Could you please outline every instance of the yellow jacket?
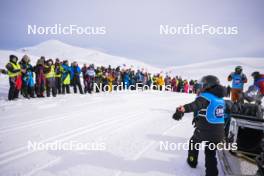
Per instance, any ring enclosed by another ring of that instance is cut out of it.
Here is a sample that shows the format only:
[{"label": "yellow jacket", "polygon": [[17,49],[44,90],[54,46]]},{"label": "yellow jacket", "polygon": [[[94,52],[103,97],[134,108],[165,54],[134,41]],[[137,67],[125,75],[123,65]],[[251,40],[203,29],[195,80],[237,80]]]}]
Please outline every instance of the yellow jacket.
[{"label": "yellow jacket", "polygon": [[165,84],[164,80],[162,76],[161,76],[159,77],[158,77],[156,81],[157,83],[157,85],[161,86]]}]

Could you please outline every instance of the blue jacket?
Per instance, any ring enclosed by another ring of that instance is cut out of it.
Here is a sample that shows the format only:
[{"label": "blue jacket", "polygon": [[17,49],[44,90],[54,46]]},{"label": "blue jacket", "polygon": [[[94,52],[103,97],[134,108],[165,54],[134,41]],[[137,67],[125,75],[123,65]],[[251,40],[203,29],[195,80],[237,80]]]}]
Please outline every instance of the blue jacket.
[{"label": "blue jacket", "polygon": [[24,73],[22,77],[23,83],[30,87],[34,87],[34,86],[35,82],[34,84],[33,71],[32,73],[33,69],[32,65],[23,63],[21,63],[21,68],[26,69],[26,73]]},{"label": "blue jacket", "polygon": [[128,73],[125,73],[123,79],[125,87],[128,88],[129,86],[130,81],[130,77]]},{"label": "blue jacket", "polygon": [[62,72],[62,80],[63,80],[68,76],[66,75],[71,74],[71,67],[65,64],[62,64],[63,71]]},{"label": "blue jacket", "polygon": [[79,79],[81,72],[81,70],[79,66],[72,66],[70,67],[71,71],[71,81],[74,77],[78,77]]}]

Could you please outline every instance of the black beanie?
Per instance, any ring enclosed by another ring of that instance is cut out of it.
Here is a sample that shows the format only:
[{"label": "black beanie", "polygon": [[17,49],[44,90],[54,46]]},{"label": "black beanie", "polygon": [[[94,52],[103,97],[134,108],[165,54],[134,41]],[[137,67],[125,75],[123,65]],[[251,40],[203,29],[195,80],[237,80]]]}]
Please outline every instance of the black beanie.
[{"label": "black beanie", "polygon": [[15,57],[16,61],[18,60],[17,56],[13,55],[10,55],[9,57],[10,61],[14,59]]}]

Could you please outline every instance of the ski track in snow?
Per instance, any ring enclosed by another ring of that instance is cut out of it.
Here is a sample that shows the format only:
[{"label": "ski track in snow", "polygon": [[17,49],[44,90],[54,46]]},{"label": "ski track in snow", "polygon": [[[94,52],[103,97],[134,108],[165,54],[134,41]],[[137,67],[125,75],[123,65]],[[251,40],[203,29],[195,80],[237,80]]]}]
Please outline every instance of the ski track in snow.
[{"label": "ski track in snow", "polygon": [[[76,116],[76,111],[74,112],[70,112],[62,114],[54,115],[55,116],[50,116],[46,119],[41,119],[24,122],[11,125],[6,127],[0,128],[0,135],[1,133],[5,133],[7,132],[16,130],[29,127],[35,127],[44,123],[52,122],[57,120],[61,120],[69,118],[75,118]],[[77,105],[73,105],[73,107],[77,107],[89,105],[102,102],[102,101],[97,100],[99,101],[94,101],[90,103],[84,103],[80,105],[76,106]],[[51,105],[47,105],[43,107],[39,108],[41,109],[44,109],[52,107],[56,107],[56,105],[52,104]]]},{"label": "ski track in snow", "polygon": [[[82,135],[89,132],[96,130],[103,127],[106,127],[112,124],[116,124],[116,122],[124,121],[123,120],[125,119],[120,119],[117,117],[116,117],[109,119],[100,121],[97,123],[96,124],[92,124],[69,131],[65,133],[54,136],[38,142],[43,143],[59,140],[62,142],[73,138],[77,136]],[[34,152],[35,151],[27,151],[27,146],[23,146],[25,147],[22,147],[0,154],[0,166],[7,163],[25,156],[30,154]],[[133,113],[129,115],[127,114],[125,114],[125,115],[129,117],[124,120],[126,120],[128,120],[137,115],[141,115],[139,114]],[[13,156],[12,155],[19,152],[24,151],[25,149],[26,151]],[[7,157],[9,158],[5,159],[3,158]],[[124,114],[120,115],[123,116],[124,116]],[[110,121],[110,122],[107,121],[111,120]]]},{"label": "ski track in snow", "polygon": [[[0,104],[0,112],[5,115],[0,118],[4,122],[0,126],[0,144],[6,148],[0,150],[0,175],[51,176],[58,175],[62,176],[67,175],[109,175],[113,176],[150,175],[159,175],[163,176],[168,175],[200,175],[204,174],[203,162],[203,154],[200,155],[201,161],[197,170],[190,169],[185,163],[186,157],[186,153],[164,152],[157,149],[159,141],[167,138],[172,139],[188,140],[192,135],[191,115],[186,115],[186,119],[181,122],[175,122],[170,118],[176,106],[193,100],[194,95],[179,94],[167,92],[162,93],[152,92],[133,93],[127,92],[114,92],[110,94],[104,93],[84,96],[78,95],[68,95],[55,98],[27,100],[22,99],[14,102],[5,102]],[[27,141],[30,140],[42,143],[53,142],[57,140],[64,142],[75,140],[83,142],[92,141],[102,141],[106,143],[106,151],[88,151],[90,152],[73,151],[69,152],[65,151],[57,152],[28,150]],[[33,108],[31,111],[32,116],[26,116],[30,113],[24,108],[29,106]],[[34,132],[39,132],[42,138],[34,138]],[[159,163],[163,166],[159,168],[155,165]],[[15,106],[18,109],[10,113]],[[142,171],[142,167],[146,167]],[[180,162],[179,166],[176,165]]]},{"label": "ski track in snow", "polygon": [[[154,145],[158,142],[155,141],[150,142],[145,148],[144,148],[133,157],[132,160],[137,160],[148,150]],[[169,131],[174,128],[176,127],[174,126],[172,126],[172,127],[162,133],[162,136],[166,135],[168,131]],[[119,176],[122,175],[123,172],[122,171],[118,171],[115,175],[115,176]]]},{"label": "ski track in snow", "polygon": [[[139,121],[140,119],[141,121],[141,117],[138,117],[134,118],[129,118],[124,120],[126,121],[122,121],[116,122],[115,123],[111,125],[112,124],[107,124],[107,127],[102,130],[106,131],[103,133],[105,134],[97,137],[98,139],[103,138],[110,134],[118,133],[116,132],[120,130],[120,129],[133,124],[134,123]],[[45,164],[34,169],[28,173],[25,174],[25,176],[30,176],[38,172],[39,171],[49,167],[59,162],[60,160],[60,158],[55,159]],[[127,120],[135,120],[131,123],[127,123]],[[121,125],[121,126],[117,128],[116,129],[116,125]],[[133,116],[140,115],[138,114],[133,114]],[[121,122],[121,124],[119,123]]]}]

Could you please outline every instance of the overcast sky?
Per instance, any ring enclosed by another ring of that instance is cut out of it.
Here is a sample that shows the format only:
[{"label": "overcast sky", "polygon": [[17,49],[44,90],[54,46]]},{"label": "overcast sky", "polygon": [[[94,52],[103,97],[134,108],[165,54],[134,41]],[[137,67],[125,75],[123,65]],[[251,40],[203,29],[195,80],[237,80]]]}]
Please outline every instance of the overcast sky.
[{"label": "overcast sky", "polygon": [[[61,0],[45,0],[41,1],[31,0],[2,0],[0,3],[0,21],[1,25],[0,32],[0,49],[13,49],[35,45],[43,41],[50,39],[57,39],[69,44],[89,48],[96,48],[111,54],[140,60],[154,65],[165,66],[179,65],[226,57],[264,57],[264,0],[241,1],[219,0],[215,1],[211,0],[186,0],[182,1],[172,0],[78,0],[67,1]],[[205,35],[181,35],[161,36],[159,32],[159,28],[161,24],[167,24],[173,26],[189,24],[200,25],[204,24],[218,26],[238,26],[239,30],[238,35],[213,36]],[[27,25],[32,25],[34,24],[41,26],[51,26],[55,24],[69,25],[71,24],[83,26],[106,26],[107,34],[102,36],[95,35],[91,36],[61,35],[50,36],[32,35],[27,35]]]}]

